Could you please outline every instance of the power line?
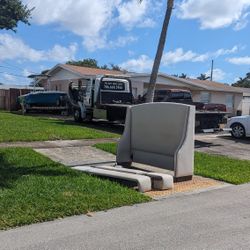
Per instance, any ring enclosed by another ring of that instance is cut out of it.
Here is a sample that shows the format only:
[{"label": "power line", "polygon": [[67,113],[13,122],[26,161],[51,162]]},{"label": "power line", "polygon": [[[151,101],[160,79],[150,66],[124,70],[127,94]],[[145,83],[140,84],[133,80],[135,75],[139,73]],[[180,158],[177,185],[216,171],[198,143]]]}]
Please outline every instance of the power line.
[{"label": "power line", "polygon": [[0,72],[2,74],[6,74],[12,76],[19,77],[27,79],[29,77],[27,77],[20,75],[10,73],[6,72]]},{"label": "power line", "polygon": [[[15,65],[9,64],[11,63],[3,62],[7,65],[9,66],[1,65],[0,66],[0,67],[7,68],[13,70],[17,70],[18,68],[18,71],[22,71],[22,72],[26,70],[26,69],[20,67]],[[29,72],[35,74],[35,72],[29,70]]]}]

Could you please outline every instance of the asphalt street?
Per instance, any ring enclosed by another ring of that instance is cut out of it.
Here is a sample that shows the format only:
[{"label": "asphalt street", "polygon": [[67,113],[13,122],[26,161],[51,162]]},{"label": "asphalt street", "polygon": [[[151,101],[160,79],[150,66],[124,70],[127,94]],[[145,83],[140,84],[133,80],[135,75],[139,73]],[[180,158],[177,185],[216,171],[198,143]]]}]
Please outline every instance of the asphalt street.
[{"label": "asphalt street", "polygon": [[232,138],[230,134],[222,133],[214,133],[210,134],[196,134],[195,137],[195,150],[198,151],[207,153],[214,154],[222,155],[238,159],[245,160],[250,160],[250,138],[238,139]]},{"label": "asphalt street", "polygon": [[71,250],[89,249],[177,249],[250,249],[250,184],[238,186],[232,186],[210,191],[185,195],[173,196],[162,200],[134,206],[118,208],[104,212],[93,213],[93,216],[77,216],[45,223],[27,226],[7,231],[0,232],[0,249],[8,250],[9,249],[51,249],[55,250],[60,249],[73,249]]}]

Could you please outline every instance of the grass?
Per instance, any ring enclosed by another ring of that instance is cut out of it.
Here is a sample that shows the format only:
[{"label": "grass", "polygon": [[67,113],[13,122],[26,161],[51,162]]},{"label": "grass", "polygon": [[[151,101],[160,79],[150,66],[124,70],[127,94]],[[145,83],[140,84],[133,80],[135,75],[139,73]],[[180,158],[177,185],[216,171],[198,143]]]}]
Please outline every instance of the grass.
[{"label": "grass", "polygon": [[[195,152],[195,174],[200,176],[207,177],[218,180],[227,182],[233,184],[241,184],[250,182],[250,161],[245,160],[233,159],[228,157],[197,152]],[[94,145],[95,147],[111,153],[116,154],[116,150],[117,144],[115,143],[101,143]]]},{"label": "grass", "polygon": [[116,207],[149,201],[149,198],[131,189],[122,186],[114,182],[98,178],[76,171],[54,162],[30,149],[20,148],[11,148],[7,149],[0,149],[0,228],[1,230],[22,225],[46,221],[67,216],[84,214],[88,212],[95,211],[104,210]]},{"label": "grass", "polygon": [[86,139],[109,138],[113,138],[119,136],[116,134],[98,130],[84,126],[83,124],[71,123],[62,120],[56,119],[52,119],[41,117],[35,117],[19,115],[14,114],[5,112],[0,112],[0,142],[28,141],[42,141],[49,140],[72,139]]}]

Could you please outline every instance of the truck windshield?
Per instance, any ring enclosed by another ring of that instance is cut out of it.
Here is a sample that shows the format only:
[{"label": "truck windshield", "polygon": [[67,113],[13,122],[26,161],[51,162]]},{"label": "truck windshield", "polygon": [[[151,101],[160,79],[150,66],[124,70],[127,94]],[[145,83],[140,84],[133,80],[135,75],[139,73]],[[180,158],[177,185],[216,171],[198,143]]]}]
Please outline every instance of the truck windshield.
[{"label": "truck windshield", "polygon": [[103,104],[131,104],[132,102],[132,95],[130,87],[130,83],[128,80],[124,79],[117,79],[119,80],[113,79],[106,79],[108,78],[104,79],[100,82],[100,103]]},{"label": "truck windshield", "polygon": [[105,81],[101,82],[101,90],[112,91],[125,91],[125,83],[123,82],[108,81]]}]

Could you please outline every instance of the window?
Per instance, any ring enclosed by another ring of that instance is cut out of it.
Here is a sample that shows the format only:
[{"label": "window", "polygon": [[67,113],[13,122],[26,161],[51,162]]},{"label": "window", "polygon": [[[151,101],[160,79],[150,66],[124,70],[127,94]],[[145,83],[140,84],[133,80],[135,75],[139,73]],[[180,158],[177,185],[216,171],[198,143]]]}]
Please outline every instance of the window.
[{"label": "window", "polygon": [[234,98],[233,94],[227,94],[226,97],[226,104],[227,108],[233,108],[234,104]]},{"label": "window", "polygon": [[184,99],[184,93],[182,92],[172,92],[171,95],[171,99],[175,100],[174,99],[180,100],[178,99]]},{"label": "window", "polygon": [[202,103],[210,103],[211,95],[209,92],[201,92],[201,97],[200,95],[201,98],[200,99]]}]

